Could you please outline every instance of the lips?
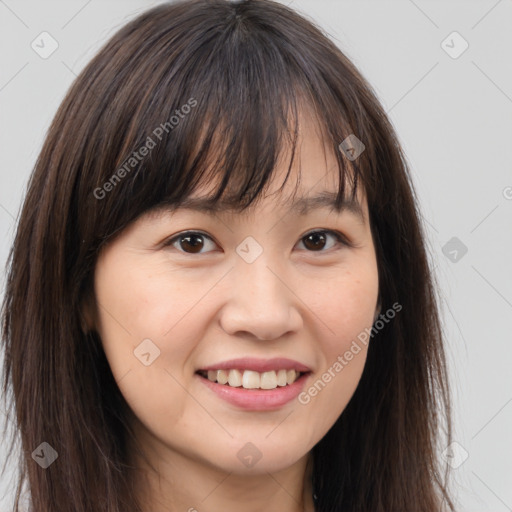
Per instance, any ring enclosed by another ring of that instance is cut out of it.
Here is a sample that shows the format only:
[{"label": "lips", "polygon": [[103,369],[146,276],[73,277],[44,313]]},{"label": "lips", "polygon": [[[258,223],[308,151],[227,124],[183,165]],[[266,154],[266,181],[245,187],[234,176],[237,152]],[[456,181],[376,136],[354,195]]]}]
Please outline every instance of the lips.
[{"label": "lips", "polygon": [[[277,373],[293,374],[293,379],[285,384],[281,381],[279,385],[276,381],[277,375],[275,370],[264,372],[257,377],[255,370],[237,370],[230,369],[228,376],[234,371],[242,375],[242,380],[232,381],[233,386],[228,382],[224,384],[217,381],[218,375],[223,371],[225,380],[227,370],[205,370],[196,371],[196,379],[219,398],[237,408],[249,411],[272,411],[285,406],[293,401],[302,391],[311,372],[300,373],[293,369],[288,370],[280,369]],[[211,380],[207,374],[214,374],[216,378]],[[261,375],[265,376],[267,374],[275,374],[267,376],[262,379]],[[248,388],[244,386],[245,377]],[[260,387],[256,387],[257,383],[258,378]],[[232,366],[233,361],[227,363]],[[216,364],[213,368],[219,368]],[[249,374],[248,379],[245,374]]]},{"label": "lips", "polygon": [[[246,358],[240,358],[214,364],[200,369],[196,372],[209,387],[220,392],[225,396],[224,390],[231,390],[235,393],[251,393],[251,401],[257,397],[253,393],[274,394],[288,396],[288,391],[297,388],[294,384],[311,371],[309,367],[297,361],[285,358],[264,359]],[[285,393],[278,393],[280,389]]]},{"label": "lips", "polygon": [[260,359],[253,358],[238,358],[213,364],[205,367],[201,367],[198,371],[206,371],[210,370],[214,371],[219,370],[227,370],[236,369],[240,371],[247,370],[251,370],[259,373],[283,370],[295,370],[300,373],[304,373],[312,371],[309,367],[297,361],[286,358]]}]

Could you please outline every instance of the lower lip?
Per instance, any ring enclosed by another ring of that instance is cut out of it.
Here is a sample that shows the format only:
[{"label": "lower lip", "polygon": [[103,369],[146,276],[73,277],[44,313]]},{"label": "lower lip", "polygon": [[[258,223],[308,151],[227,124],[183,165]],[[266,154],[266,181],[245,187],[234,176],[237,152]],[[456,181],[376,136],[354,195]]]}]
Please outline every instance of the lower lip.
[{"label": "lower lip", "polygon": [[233,387],[226,385],[213,382],[202,376],[197,374],[196,375],[204,384],[221,398],[226,401],[242,409],[254,411],[258,411],[275,410],[285,405],[293,400],[300,394],[310,373],[305,373],[298,378],[294,383],[284,386],[269,390],[251,389],[247,389],[240,387]]}]

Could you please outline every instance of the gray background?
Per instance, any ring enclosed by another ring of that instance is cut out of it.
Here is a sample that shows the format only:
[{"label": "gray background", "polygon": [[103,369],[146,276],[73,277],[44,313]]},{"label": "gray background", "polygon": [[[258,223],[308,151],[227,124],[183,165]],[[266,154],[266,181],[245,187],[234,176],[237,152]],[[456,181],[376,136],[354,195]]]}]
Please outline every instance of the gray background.
[{"label": "gray background", "polygon": [[[383,1],[287,0],[292,6],[314,20],[330,34],[372,84],[396,128],[411,166],[429,238],[431,256],[441,288],[444,328],[447,338],[454,403],[455,437],[457,443],[448,454],[454,469],[454,487],[461,511],[496,512],[512,511],[512,371],[512,337],[509,330],[512,319],[512,273],[510,265],[512,242],[512,0],[452,1],[405,0]],[[161,2],[142,0],[74,0],[58,1],[0,0],[0,122],[1,157],[0,180],[0,265],[5,263],[26,183],[51,120],[70,83],[102,44],[124,23],[146,9]],[[30,45],[45,30],[58,42],[58,48],[47,60],[40,57]],[[0,510],[9,510],[13,491],[12,470],[0,480]],[[470,46],[463,54],[463,41],[452,34],[456,30]],[[0,445],[0,463],[4,459],[7,447]],[[0,273],[2,290],[6,277]]]}]

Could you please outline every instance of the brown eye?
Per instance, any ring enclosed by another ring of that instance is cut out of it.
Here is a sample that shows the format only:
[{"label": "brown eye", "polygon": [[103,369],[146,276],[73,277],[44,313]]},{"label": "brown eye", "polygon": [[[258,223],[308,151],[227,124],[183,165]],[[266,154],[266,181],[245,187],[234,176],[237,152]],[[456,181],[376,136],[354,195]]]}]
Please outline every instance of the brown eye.
[{"label": "brown eye", "polygon": [[[319,252],[324,252],[325,246],[328,249],[332,248],[336,243],[340,243],[344,245],[349,245],[340,234],[334,231],[328,230],[324,230],[322,231],[315,231],[308,234],[301,239],[301,241],[304,245],[308,251]],[[335,239],[334,243],[328,246],[328,238],[331,237]]]},{"label": "brown eye", "polygon": [[[174,237],[165,243],[164,246],[171,246],[175,248],[180,252],[187,254],[200,254],[209,252],[215,248],[216,244],[211,237],[203,233],[190,231],[182,233]],[[301,238],[300,243],[304,244],[305,249],[309,252],[325,252],[339,244],[346,246],[350,246],[349,242],[338,232],[330,230],[317,230],[309,233]],[[334,240],[329,243],[329,239]]]},{"label": "brown eye", "polygon": [[200,252],[204,244],[203,240],[201,235],[191,234],[193,235],[187,235],[181,238],[180,244],[181,248],[187,252],[197,253]]},{"label": "brown eye", "polygon": [[203,233],[195,232],[188,232],[179,235],[168,241],[164,246],[172,246],[182,252],[190,254],[199,254],[202,252],[209,252],[207,251],[203,251],[204,246],[208,247],[207,241],[215,245],[211,238]]},{"label": "brown eye", "polygon": [[308,249],[313,250],[321,250],[325,245],[326,241],[326,237],[324,233],[320,232],[315,232],[304,237],[304,244]]}]

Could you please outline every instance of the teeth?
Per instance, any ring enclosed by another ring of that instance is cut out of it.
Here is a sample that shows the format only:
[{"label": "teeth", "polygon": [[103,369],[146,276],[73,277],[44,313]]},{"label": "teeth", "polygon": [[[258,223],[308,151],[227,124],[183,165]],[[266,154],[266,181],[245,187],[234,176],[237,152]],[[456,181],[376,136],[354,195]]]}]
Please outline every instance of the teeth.
[{"label": "teeth", "polygon": [[292,384],[301,374],[294,369],[288,370],[282,369],[277,371],[259,372],[248,370],[242,371],[235,369],[229,370],[208,370],[203,376],[207,376],[208,380],[233,387],[242,387],[245,389],[274,389],[277,387],[281,387]]},{"label": "teeth", "polygon": [[263,389],[273,389],[277,387],[277,379],[276,372],[274,371],[269,371],[271,372],[266,372],[262,373],[261,380],[261,386],[259,386]]},{"label": "teeth", "polygon": [[[229,379],[229,372],[228,372],[224,370],[218,370],[217,372],[213,372],[217,374],[216,377],[217,382],[221,384],[227,384]],[[215,377],[212,379],[208,376],[209,379],[215,382]]]},{"label": "teeth", "polygon": [[233,369],[229,371],[229,375],[228,382],[231,387],[238,387],[242,386],[242,375],[240,371],[235,369]]},{"label": "teeth", "polygon": [[287,383],[287,371],[283,369],[284,370],[279,370],[277,373],[277,385],[283,387],[281,386],[285,386]]},{"label": "teeth", "polygon": [[292,369],[293,370],[287,370],[286,376],[287,382],[287,384],[291,384],[292,383],[296,380],[297,376],[297,372],[296,371]]},{"label": "teeth", "polygon": [[252,389],[259,388],[260,386],[260,375],[258,372],[247,370],[245,370],[243,374],[242,382],[242,386],[247,389]]}]

